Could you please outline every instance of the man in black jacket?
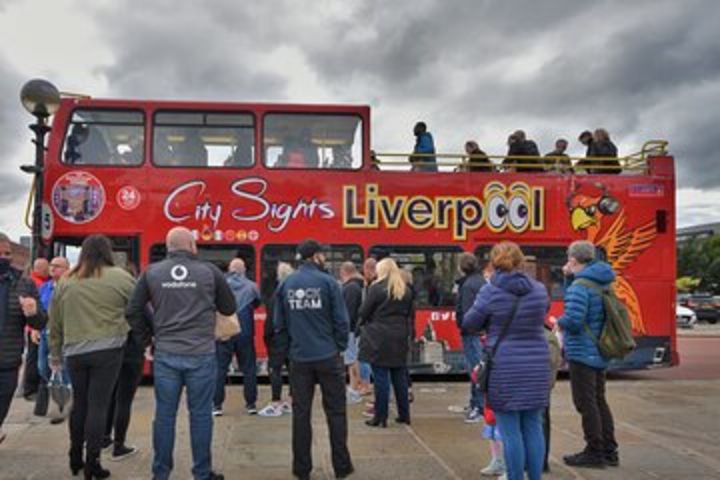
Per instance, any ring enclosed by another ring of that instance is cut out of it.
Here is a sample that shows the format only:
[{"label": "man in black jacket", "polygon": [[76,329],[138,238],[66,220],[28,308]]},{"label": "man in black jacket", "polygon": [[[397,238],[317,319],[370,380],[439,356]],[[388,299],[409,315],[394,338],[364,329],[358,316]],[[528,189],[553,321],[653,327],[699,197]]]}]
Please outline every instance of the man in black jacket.
[{"label": "man in black jacket", "polygon": [[[543,172],[543,167],[538,148],[535,142],[526,138],[526,133],[522,130],[517,130],[508,137],[508,151],[507,156],[503,161],[503,166],[505,166],[511,171],[519,173]],[[519,164],[523,166],[514,166]]]},{"label": "man in black jacket", "polygon": [[348,261],[341,264],[339,271],[340,279],[342,283],[342,291],[346,306],[348,311],[350,326],[347,348],[344,353],[345,364],[349,373],[349,378],[348,403],[358,403],[362,400],[359,391],[361,389],[358,359],[358,347],[356,333],[360,306],[363,298],[364,282],[364,278],[360,275],[356,266],[353,262]]},{"label": "man in black jacket", "polygon": [[274,311],[274,323],[278,334],[289,337],[290,346],[291,372],[290,379],[293,399],[292,439],[293,461],[293,474],[301,480],[309,480],[312,467],[311,445],[312,441],[311,412],[316,383],[320,384],[330,438],[332,462],[336,478],[345,478],[354,471],[347,445],[347,428],[345,374],[341,352],[347,348],[349,329],[348,314],[340,288],[336,280],[323,271],[325,259],[324,248],[315,240],[305,240],[298,247],[298,253],[303,264],[278,287]]},{"label": "man in black jacket", "polygon": [[18,371],[22,361],[22,352],[24,344],[24,330],[27,325],[40,331],[46,325],[46,315],[38,306],[39,296],[34,283],[29,279],[22,276],[21,272],[11,266],[12,253],[10,238],[6,235],[0,232],[0,444],[4,441],[6,436],[1,429],[8,412],[18,381]]},{"label": "man in black jacket", "polygon": [[[156,404],[153,432],[154,457],[152,467],[153,479],[168,480],[172,469],[176,414],[182,391],[185,387],[190,417],[190,431],[193,461],[193,477],[220,480],[223,476],[212,472],[211,451],[213,422],[212,411],[217,371],[215,336],[216,311],[229,316],[236,312],[236,301],[221,271],[215,265],[196,259],[197,247],[191,232],[185,227],[175,227],[167,233],[166,243],[168,254],[167,259],[150,265],[140,277],[127,309],[127,317],[136,323],[140,318],[148,301],[153,307],[152,329],[155,347],[153,370]],[[142,331],[144,324],[133,324],[133,330]]]},{"label": "man in black jacket", "polygon": [[[470,309],[479,291],[486,283],[478,267],[478,261],[474,254],[465,252],[460,255],[459,262],[459,270],[463,276],[457,281],[458,287],[458,296],[456,306],[456,322],[460,331],[467,368],[469,374],[481,358],[482,348],[479,337],[477,332],[471,332],[464,330],[462,326],[464,314]],[[470,400],[465,423],[477,423],[481,421],[483,413],[483,397],[477,386],[471,382],[470,387]]]}]

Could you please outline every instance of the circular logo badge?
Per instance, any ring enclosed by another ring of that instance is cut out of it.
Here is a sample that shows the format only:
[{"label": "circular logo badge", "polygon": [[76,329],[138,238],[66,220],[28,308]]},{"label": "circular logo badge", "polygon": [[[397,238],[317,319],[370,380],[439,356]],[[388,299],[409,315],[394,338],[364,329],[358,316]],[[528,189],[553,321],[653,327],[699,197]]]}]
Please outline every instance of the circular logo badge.
[{"label": "circular logo badge", "polygon": [[117,204],[124,210],[129,211],[136,209],[140,205],[141,199],[141,195],[138,189],[132,185],[124,186],[118,190],[116,197]]},{"label": "circular logo badge", "polygon": [[186,279],[188,275],[188,269],[183,265],[175,265],[171,270],[170,274],[174,281],[182,281]]},{"label": "circular logo badge", "polygon": [[92,174],[82,171],[71,171],[60,177],[55,183],[52,190],[52,205],[57,214],[63,219],[71,223],[78,224],[88,223],[98,217],[105,205],[106,199],[105,190],[101,182]]}]

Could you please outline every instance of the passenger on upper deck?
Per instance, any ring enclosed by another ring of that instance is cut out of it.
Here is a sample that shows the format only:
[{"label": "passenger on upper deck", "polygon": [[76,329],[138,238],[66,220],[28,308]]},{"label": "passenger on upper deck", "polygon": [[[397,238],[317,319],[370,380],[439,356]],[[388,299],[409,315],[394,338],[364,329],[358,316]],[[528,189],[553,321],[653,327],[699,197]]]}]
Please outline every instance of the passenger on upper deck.
[{"label": "passenger on upper deck", "polygon": [[480,149],[478,143],[473,140],[468,140],[465,145],[465,151],[468,156],[466,165],[464,167],[464,171],[477,172],[493,172],[494,167],[491,161],[487,156],[485,152]]},{"label": "passenger on upper deck", "polygon": [[74,124],[68,137],[64,158],[66,163],[77,164],[108,164],[112,162],[110,151],[101,133],[95,125],[79,124]]},{"label": "passenger on upper deck", "polygon": [[173,146],[174,157],[178,160],[181,165],[186,166],[208,166],[208,151],[202,138],[197,130],[184,129],[184,137],[182,142]]},{"label": "passenger on upper deck", "polygon": [[310,131],[306,129],[300,135],[296,134],[291,134],[286,138],[283,152],[278,158],[276,165],[279,167],[302,168],[318,168],[320,164],[317,149],[312,142],[312,136]]},{"label": "passenger on upper deck", "polygon": [[563,138],[558,138],[555,143],[555,149],[545,155],[548,159],[548,161],[554,164],[553,170],[561,172],[572,172],[572,165],[569,157],[565,152],[568,146],[568,141]]},{"label": "passenger on upper deck", "polygon": [[[584,168],[588,174],[618,174],[623,171],[617,158],[618,155],[617,148],[611,140],[608,131],[602,128],[597,128],[593,135],[588,131],[583,132],[578,139],[583,143],[588,146],[587,153],[588,160],[580,160],[576,166]],[[597,160],[589,160],[593,157],[598,157]]]},{"label": "passenger on upper deck", "polygon": [[[423,122],[417,122],[414,127],[413,131],[416,138],[413,154],[436,154],[432,135],[427,130],[427,125]],[[412,165],[412,171],[437,172],[437,164],[435,156],[421,156],[411,155],[409,160]]]},{"label": "passenger on upper deck", "polygon": [[[543,171],[542,162],[539,158],[540,154],[537,146],[535,142],[527,139],[524,130],[517,130],[507,138],[509,147],[507,155],[502,164],[507,167],[506,171],[513,171],[518,173],[537,172]],[[512,167],[517,164],[524,165],[519,167]],[[517,158],[526,156],[529,158]]]},{"label": "passenger on upper deck", "polygon": [[254,162],[253,155],[253,131],[249,129],[245,129],[237,131],[237,143],[230,156],[224,161],[224,166],[239,167],[247,167],[252,166]]}]

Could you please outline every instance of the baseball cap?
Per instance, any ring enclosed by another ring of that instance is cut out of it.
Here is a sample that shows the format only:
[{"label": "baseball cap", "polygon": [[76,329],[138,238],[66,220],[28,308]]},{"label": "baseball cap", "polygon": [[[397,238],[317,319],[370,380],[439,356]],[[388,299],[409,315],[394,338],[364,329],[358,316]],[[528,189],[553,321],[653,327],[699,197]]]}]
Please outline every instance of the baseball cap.
[{"label": "baseball cap", "polygon": [[328,249],[326,247],[315,240],[311,239],[307,239],[302,242],[298,245],[297,251],[301,259],[306,259],[310,258],[317,253],[325,251]]}]

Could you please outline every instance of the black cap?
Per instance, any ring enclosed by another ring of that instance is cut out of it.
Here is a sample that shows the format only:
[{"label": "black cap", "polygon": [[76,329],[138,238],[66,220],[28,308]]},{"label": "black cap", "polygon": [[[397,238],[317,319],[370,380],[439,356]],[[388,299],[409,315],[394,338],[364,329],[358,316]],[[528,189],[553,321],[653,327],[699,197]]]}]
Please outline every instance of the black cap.
[{"label": "black cap", "polygon": [[307,239],[302,242],[298,245],[297,251],[301,259],[306,259],[310,258],[314,255],[319,252],[325,251],[326,247],[316,241],[312,239]]}]

